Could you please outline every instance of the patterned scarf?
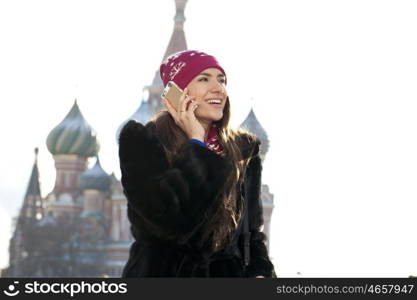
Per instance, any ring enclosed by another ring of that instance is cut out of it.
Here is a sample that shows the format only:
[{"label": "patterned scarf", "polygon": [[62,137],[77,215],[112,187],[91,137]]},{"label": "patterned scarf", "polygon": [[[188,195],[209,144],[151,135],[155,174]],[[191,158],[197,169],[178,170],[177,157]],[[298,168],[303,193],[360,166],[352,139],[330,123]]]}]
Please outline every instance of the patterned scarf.
[{"label": "patterned scarf", "polygon": [[209,131],[207,137],[207,141],[206,139],[205,143],[208,147],[211,150],[217,154],[222,155],[223,153],[223,149],[222,145],[218,142],[218,137],[217,126],[214,124],[213,124]]}]

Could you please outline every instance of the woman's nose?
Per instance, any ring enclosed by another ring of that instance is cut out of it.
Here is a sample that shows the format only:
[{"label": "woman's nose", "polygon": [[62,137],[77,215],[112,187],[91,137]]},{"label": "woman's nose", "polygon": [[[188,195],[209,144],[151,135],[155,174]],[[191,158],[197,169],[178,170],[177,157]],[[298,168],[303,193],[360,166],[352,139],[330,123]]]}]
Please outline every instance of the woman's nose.
[{"label": "woman's nose", "polygon": [[212,87],[212,91],[213,93],[217,92],[218,93],[224,93],[225,91],[225,89],[222,83],[220,82],[215,82]]}]

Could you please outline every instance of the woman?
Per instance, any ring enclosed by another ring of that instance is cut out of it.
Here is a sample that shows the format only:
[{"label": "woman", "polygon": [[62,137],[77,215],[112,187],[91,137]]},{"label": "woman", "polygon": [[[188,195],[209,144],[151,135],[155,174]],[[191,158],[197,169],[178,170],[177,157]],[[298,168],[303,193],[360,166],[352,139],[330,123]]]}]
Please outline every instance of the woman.
[{"label": "woman", "polygon": [[119,140],[119,152],[124,192],[128,200],[128,215],[134,240],[130,252],[130,256],[123,273],[123,277],[275,277],[274,268],[269,258],[265,244],[265,234],[260,231],[263,224],[260,195],[261,175],[261,161],[259,155],[259,141],[251,134],[229,129],[230,105],[226,90],[226,74],[215,58],[202,52],[187,50],[172,55],[161,65],[160,74],[165,87],[169,81],[174,81],[183,91],[178,107],[174,107],[164,98],[164,103],[167,109],[146,125],[131,120],[122,129]]}]

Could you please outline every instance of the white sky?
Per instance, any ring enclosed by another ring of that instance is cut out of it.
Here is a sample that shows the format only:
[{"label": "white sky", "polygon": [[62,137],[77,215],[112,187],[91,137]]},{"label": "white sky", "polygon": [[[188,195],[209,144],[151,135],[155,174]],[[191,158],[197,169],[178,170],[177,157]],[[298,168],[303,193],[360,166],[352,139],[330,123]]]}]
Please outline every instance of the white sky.
[{"label": "white sky", "polygon": [[[417,242],[415,236],[417,204],[417,88],[417,1],[354,0],[344,1],[292,1],[260,0],[254,1],[188,0],[185,27],[188,46],[217,56],[228,74],[228,90],[232,100],[233,125],[240,124],[250,109],[252,96],[255,112],[269,134],[271,145],[264,167],[264,181],[275,195],[275,210],[272,223],[271,254],[279,276],[308,276],[313,277],[400,276],[417,275]],[[45,145],[46,136],[65,116],[76,98],[85,117],[97,132],[102,146],[100,156],[105,171],[119,173],[115,133],[118,126],[136,110],[141,99],[143,86],[150,84],[162,58],[173,28],[174,0],[122,1],[41,1],[6,0],[0,3],[0,267],[6,266],[11,217],[16,215],[22,202],[34,160],[33,147],[40,147],[39,161],[43,195],[52,190],[55,177],[54,162]]]}]

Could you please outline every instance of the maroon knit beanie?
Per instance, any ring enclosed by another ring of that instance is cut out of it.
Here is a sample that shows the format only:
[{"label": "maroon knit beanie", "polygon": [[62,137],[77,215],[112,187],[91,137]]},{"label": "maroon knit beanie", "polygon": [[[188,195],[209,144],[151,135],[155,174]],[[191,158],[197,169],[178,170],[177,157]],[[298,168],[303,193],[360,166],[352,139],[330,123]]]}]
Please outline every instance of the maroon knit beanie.
[{"label": "maroon knit beanie", "polygon": [[[169,81],[174,81],[182,90],[186,87],[190,81],[202,71],[208,68],[218,68],[226,77],[226,73],[220,65],[215,57],[199,51],[193,50],[184,50],[171,55],[160,65],[160,75],[165,87]],[[227,80],[225,76],[225,83]]]}]

